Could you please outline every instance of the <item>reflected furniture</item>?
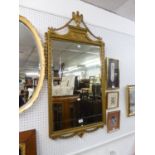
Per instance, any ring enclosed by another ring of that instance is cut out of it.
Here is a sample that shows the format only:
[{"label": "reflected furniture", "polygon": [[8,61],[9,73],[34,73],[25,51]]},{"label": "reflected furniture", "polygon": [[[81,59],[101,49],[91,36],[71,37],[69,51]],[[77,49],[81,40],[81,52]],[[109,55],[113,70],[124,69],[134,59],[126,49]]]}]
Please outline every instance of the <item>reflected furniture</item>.
[{"label": "reflected furniture", "polygon": [[[53,104],[53,108],[54,116],[53,121],[54,119],[54,128],[55,132],[57,130],[65,129],[74,126],[71,124],[74,124],[74,119],[72,116],[74,115],[74,104],[78,103],[78,100],[79,96],[58,96],[60,97],[55,96],[52,98]],[[71,119],[72,117],[73,119]]]},{"label": "reflected furniture", "polygon": [[59,82],[59,84],[54,86],[54,84],[52,89],[53,91],[53,96],[62,96],[69,95],[73,95],[74,87],[75,76],[65,76],[67,77],[62,77],[62,78]]}]

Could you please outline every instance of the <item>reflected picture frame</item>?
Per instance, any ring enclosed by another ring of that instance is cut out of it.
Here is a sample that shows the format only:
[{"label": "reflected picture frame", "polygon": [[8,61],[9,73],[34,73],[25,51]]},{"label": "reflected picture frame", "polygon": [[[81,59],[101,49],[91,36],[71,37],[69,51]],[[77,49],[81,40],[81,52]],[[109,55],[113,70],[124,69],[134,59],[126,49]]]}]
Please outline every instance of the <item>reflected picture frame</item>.
[{"label": "reflected picture frame", "polygon": [[107,116],[108,114],[107,119],[107,132],[110,133],[115,131],[119,129],[120,129],[120,110],[116,110],[118,111],[114,111],[108,112]]},{"label": "reflected picture frame", "polygon": [[127,88],[127,115],[128,117],[133,116],[135,116],[135,85],[128,85]]},{"label": "reflected picture frame", "polygon": [[107,74],[106,79],[107,77],[106,82],[106,86],[107,90],[110,90],[119,89],[120,85],[120,75],[119,64],[119,60],[111,58],[108,58],[107,56],[106,61],[106,76]]},{"label": "reflected picture frame", "polygon": [[119,107],[119,92],[117,91],[113,92],[107,92],[106,95],[106,101],[107,109],[111,109]]}]

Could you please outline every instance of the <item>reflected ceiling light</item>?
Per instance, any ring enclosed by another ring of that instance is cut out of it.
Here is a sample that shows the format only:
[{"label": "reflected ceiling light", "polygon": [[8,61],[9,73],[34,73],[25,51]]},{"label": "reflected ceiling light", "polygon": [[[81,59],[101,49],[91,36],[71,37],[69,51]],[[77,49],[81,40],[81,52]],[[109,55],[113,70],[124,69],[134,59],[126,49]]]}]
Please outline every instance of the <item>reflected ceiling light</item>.
[{"label": "reflected ceiling light", "polygon": [[84,63],[81,64],[83,65],[87,65],[93,63],[97,63],[95,62],[100,63],[100,59],[98,58],[90,60],[84,62]]},{"label": "reflected ceiling light", "polygon": [[26,76],[39,76],[41,75],[37,72],[26,72],[26,74],[25,72]]},{"label": "reflected ceiling light", "polygon": [[80,65],[82,64],[76,66],[79,68],[84,68],[86,66],[84,65]]},{"label": "reflected ceiling light", "polygon": [[66,68],[66,69],[62,72],[66,74],[70,72],[78,70],[82,68],[96,66],[100,66],[101,64],[100,65],[100,60],[101,59],[98,58],[94,59],[86,61],[83,63],[79,65]]},{"label": "reflected ceiling light", "polygon": [[83,63],[81,64],[83,64],[87,67],[89,67],[99,65],[100,67],[100,59],[98,58],[90,60],[89,60]]},{"label": "reflected ceiling light", "polygon": [[65,68],[67,69],[63,71],[63,73],[67,73],[78,69],[78,67],[76,66],[71,67]]},{"label": "reflected ceiling light", "polygon": [[78,43],[77,48],[81,48],[81,45],[79,44]]},{"label": "reflected ceiling light", "polygon": [[72,71],[78,69],[78,67],[76,66],[71,67],[67,68],[68,71]]},{"label": "reflected ceiling light", "polygon": [[92,63],[86,64],[86,67],[97,66],[97,65],[100,66],[100,62],[97,61]]}]

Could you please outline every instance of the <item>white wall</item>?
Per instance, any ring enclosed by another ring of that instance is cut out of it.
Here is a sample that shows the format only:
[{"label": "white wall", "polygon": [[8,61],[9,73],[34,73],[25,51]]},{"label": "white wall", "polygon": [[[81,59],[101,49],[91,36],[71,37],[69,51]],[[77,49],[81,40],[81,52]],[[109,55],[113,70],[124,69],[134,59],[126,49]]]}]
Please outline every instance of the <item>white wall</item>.
[{"label": "white wall", "polygon": [[70,18],[72,10],[73,11],[80,11],[85,17],[85,21],[86,19],[87,23],[93,24],[104,27],[105,28],[128,34],[130,34],[134,35],[134,22],[131,21],[123,17],[118,16],[105,10],[101,9],[98,8],[89,4],[83,2],[79,0],[32,0],[20,0],[20,5],[23,6],[30,8],[37,9],[35,10],[40,10],[54,14],[59,16],[66,17]]},{"label": "white wall", "polygon": [[[106,44],[105,51],[106,49],[106,56],[119,59],[120,61],[120,106],[116,109],[121,109],[121,121],[120,130],[111,134],[107,134],[106,126],[102,129],[100,129],[94,132],[85,134],[82,138],[76,136],[72,138],[64,140],[64,139],[53,140],[48,137],[48,101],[47,82],[45,79],[44,84],[38,99],[32,107],[28,110],[20,115],[20,131],[26,130],[34,128],[37,130],[37,149],[38,155],[55,155],[78,154],[86,154],[93,153],[95,149],[99,154],[109,155],[110,150],[114,150],[119,151],[119,155],[130,155],[133,148],[134,142],[134,117],[126,118],[126,96],[125,91],[126,85],[130,84],[134,84],[134,40],[133,33],[129,34],[129,30],[126,34],[124,33],[116,32],[116,30],[113,31],[112,26],[111,27],[112,31],[102,27],[93,26],[95,25],[88,25],[92,32],[97,35],[101,36]],[[43,41],[44,39],[44,34],[49,26],[55,27],[63,26],[65,22],[68,21],[68,18],[57,16],[43,12],[39,12],[28,8],[20,7],[20,14],[28,18],[37,29]],[[84,12],[84,17],[86,21],[90,20],[91,12],[90,10]],[[96,18],[94,21],[92,17],[91,23],[95,23],[101,19]],[[117,21],[118,26],[120,21],[124,22],[123,18]],[[126,149],[126,154],[121,150]],[[27,5],[28,1],[25,1],[26,6]],[[24,5],[24,1],[20,4]],[[55,5],[53,3],[52,9]],[[35,8],[34,4],[31,6]],[[70,17],[72,12],[70,11]],[[113,20],[109,18],[110,21]],[[122,137],[120,140],[120,135]],[[56,11],[56,7],[54,10]],[[60,10],[59,9],[58,14]]]},{"label": "white wall", "polygon": [[116,138],[116,139],[114,138],[104,142],[105,143],[103,143],[99,145],[91,147],[93,148],[88,148],[87,150],[87,148],[81,151],[80,149],[79,153],[73,153],[69,155],[74,155],[103,155],[134,155],[134,142],[133,144],[134,138],[134,133],[130,133],[130,134],[121,135],[121,136]]}]

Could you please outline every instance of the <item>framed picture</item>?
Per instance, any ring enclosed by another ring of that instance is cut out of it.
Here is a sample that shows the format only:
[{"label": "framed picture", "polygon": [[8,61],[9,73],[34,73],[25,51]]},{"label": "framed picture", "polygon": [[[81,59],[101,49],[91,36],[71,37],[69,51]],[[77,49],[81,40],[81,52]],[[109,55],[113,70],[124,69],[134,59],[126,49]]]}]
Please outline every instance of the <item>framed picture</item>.
[{"label": "framed picture", "polygon": [[119,74],[119,60],[114,59],[110,58],[107,58],[106,61],[106,65],[107,79],[107,89],[118,89],[119,87],[119,77],[120,79]]},{"label": "framed picture", "polygon": [[36,130],[34,129],[32,130],[24,131],[19,133],[19,155],[37,155],[36,148]]},{"label": "framed picture", "polygon": [[119,92],[118,91],[116,92],[107,92],[107,97],[106,95],[107,101],[107,109],[110,109],[115,108],[119,106]]},{"label": "framed picture", "polygon": [[119,110],[117,111],[108,112],[107,123],[107,132],[111,132],[115,131],[120,128],[120,111]]},{"label": "framed picture", "polygon": [[127,115],[130,116],[134,116],[135,114],[135,85],[128,85],[127,88],[127,100],[128,98],[127,105]]}]

